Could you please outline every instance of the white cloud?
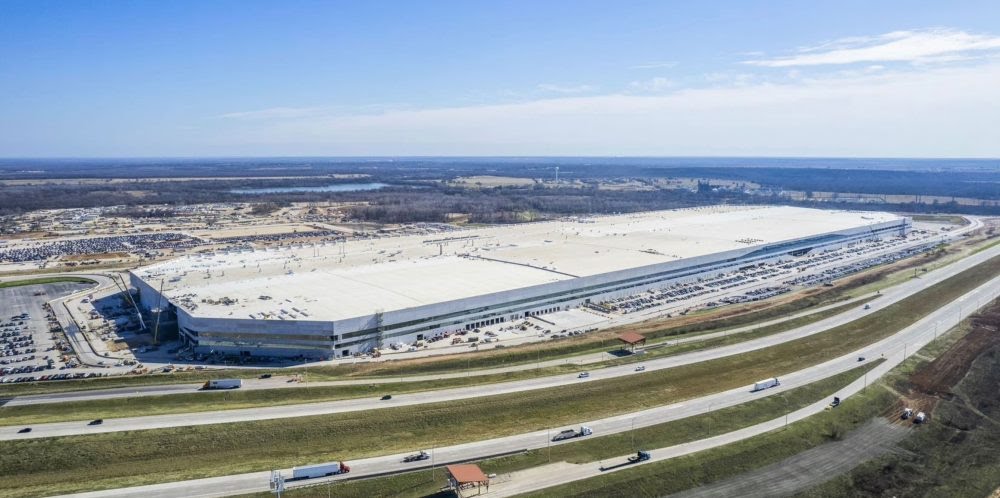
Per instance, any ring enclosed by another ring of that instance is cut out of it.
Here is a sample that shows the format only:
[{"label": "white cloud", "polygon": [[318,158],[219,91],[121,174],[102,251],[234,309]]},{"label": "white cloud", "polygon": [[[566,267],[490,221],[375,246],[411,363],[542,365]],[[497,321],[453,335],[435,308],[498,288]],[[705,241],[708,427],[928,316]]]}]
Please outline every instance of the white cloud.
[{"label": "white cloud", "polygon": [[971,66],[937,66],[920,70],[886,70],[805,77],[781,83],[760,82],[703,88],[677,89],[667,94],[619,94],[550,98],[518,103],[422,109],[387,110],[368,114],[334,114],[254,122],[255,127],[235,126],[227,137],[212,137],[227,148],[245,154],[466,155],[808,155],[831,156],[1000,156],[1000,88],[1000,62],[989,61]]},{"label": "white cloud", "polygon": [[651,62],[635,65],[630,67],[630,69],[639,69],[643,70],[654,69],[667,69],[675,67],[678,63],[675,61],[662,61],[658,62]]},{"label": "white cloud", "polygon": [[265,109],[258,110],[226,113],[216,116],[217,118],[247,120],[261,120],[284,119],[300,118],[319,115],[330,111],[330,108],[320,107],[274,107]]},{"label": "white cloud", "polygon": [[596,90],[596,87],[584,84],[578,85],[569,85],[547,84],[539,84],[536,89],[546,92],[568,94],[592,92],[592,91]]},{"label": "white cloud", "polygon": [[766,67],[783,67],[851,64],[855,63],[894,62],[928,63],[935,62],[947,62],[979,57],[1000,51],[1000,36],[976,34],[950,29],[937,28],[928,30],[897,31],[871,37],[857,37],[843,38],[812,47],[801,48],[794,55],[771,58],[761,58],[744,61],[745,64]]},{"label": "white cloud", "polygon": [[667,78],[663,77],[656,77],[646,80],[630,82],[628,86],[630,90],[637,92],[646,92],[650,93],[661,92],[672,88],[675,86],[674,82]]}]

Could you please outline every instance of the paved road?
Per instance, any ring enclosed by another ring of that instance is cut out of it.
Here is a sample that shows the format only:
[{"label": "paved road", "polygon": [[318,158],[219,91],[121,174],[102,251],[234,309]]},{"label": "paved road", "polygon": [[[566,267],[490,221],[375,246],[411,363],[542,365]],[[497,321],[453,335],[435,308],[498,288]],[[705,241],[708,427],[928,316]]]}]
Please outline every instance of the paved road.
[{"label": "paved road", "polygon": [[[388,401],[381,401],[376,398],[364,398],[315,403],[205,412],[199,412],[195,418],[187,413],[128,418],[106,419],[101,426],[89,426],[81,421],[34,425],[31,433],[19,434],[20,425],[0,427],[0,440],[25,439],[71,435],[251,421],[339,413],[440,402],[558,387],[581,382],[589,382],[635,374],[635,365],[623,365],[594,370],[588,379],[578,379],[574,373],[488,385],[488,390],[479,385],[399,395]],[[743,353],[765,348],[818,333],[849,322],[885,307],[934,283],[945,279],[1000,254],[1000,246],[995,246],[957,262],[901,284],[885,291],[880,298],[872,301],[870,311],[860,307],[799,328],[731,345],[643,362],[647,371],[670,368]]]},{"label": "paved road", "polygon": [[[858,355],[874,358],[884,355],[886,361],[844,388],[831,394],[845,399],[865,388],[869,382],[883,375],[937,336],[955,325],[997,296],[1000,286],[999,276],[890,337],[838,358],[783,376],[782,386],[753,394],[746,388],[735,389],[687,401],[593,421],[580,421],[572,425],[584,424],[593,428],[596,434],[613,434],[692,416],[735,405],[811,383],[856,367]],[[251,473],[72,495],[79,497],[213,497],[263,491],[267,485],[268,472]],[[430,450],[437,465],[526,449],[543,448],[550,444],[551,434],[567,426],[560,426],[546,430]],[[491,495],[509,496],[603,474],[600,461],[581,465],[560,464],[552,468],[545,466],[513,474],[490,490]],[[714,437],[666,448],[652,449],[652,463],[735,442],[768,432],[820,412],[828,405],[828,398],[779,418]],[[359,477],[416,468],[421,466],[401,463],[402,454],[351,461],[352,472],[345,477]],[[344,479],[344,476],[289,483],[289,487]],[[282,469],[287,476],[291,469]],[[612,464],[612,458],[603,462]]]},{"label": "paved road", "polygon": [[[846,356],[885,354],[886,361],[846,387],[830,395],[845,399],[865,388],[867,384],[882,376],[936,337],[938,333],[949,329],[971,314],[997,297],[1000,290],[1000,276],[941,308],[889,338]],[[782,427],[823,411],[828,404],[828,398],[779,418],[722,435],[670,447],[650,450],[652,458],[638,465],[661,461],[741,441]],[[566,467],[565,463],[557,475],[545,471],[546,466],[531,469],[530,480],[517,472],[511,474],[499,486],[491,486],[491,496],[511,496],[601,475],[610,471],[602,471],[598,462]],[[829,370],[832,361],[808,369],[806,371]],[[636,465],[610,470],[618,471]],[[620,459],[608,459],[605,463]]]},{"label": "paved road", "polygon": [[[362,378],[339,381],[289,382],[292,377],[284,376],[275,376],[270,379],[246,379],[241,390],[247,390],[378,384],[420,382],[524,371],[560,365],[584,365],[595,364],[619,358],[605,352],[601,352],[511,366],[468,370],[438,374],[400,376],[396,377]],[[45,394],[20,396],[9,399],[5,406],[14,406],[108,399],[213,392],[200,390],[202,383],[186,383],[182,384],[167,384]],[[871,298],[866,295],[814,308],[795,314],[747,326],[671,340],[653,344],[648,348],[706,341],[715,338],[749,332],[858,301]]]}]

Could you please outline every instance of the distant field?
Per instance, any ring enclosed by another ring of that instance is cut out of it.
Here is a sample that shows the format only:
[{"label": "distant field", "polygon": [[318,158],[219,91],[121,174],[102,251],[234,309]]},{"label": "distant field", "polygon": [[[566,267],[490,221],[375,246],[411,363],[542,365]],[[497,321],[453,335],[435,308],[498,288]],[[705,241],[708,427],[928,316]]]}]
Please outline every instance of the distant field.
[{"label": "distant field", "polygon": [[52,178],[30,179],[0,180],[0,185],[16,186],[21,185],[90,185],[123,184],[145,182],[178,182],[211,181],[252,180],[278,180],[301,179],[349,179],[370,177],[369,174],[318,174],[314,176],[292,176],[210,177],[156,177],[134,178]]},{"label": "distant field", "polygon": [[456,186],[473,187],[482,187],[489,188],[501,186],[527,186],[535,184],[535,180],[531,178],[504,177],[483,175],[483,176],[460,177],[450,181],[449,183]]},{"label": "distant field", "polygon": [[915,221],[939,223],[950,224],[962,226],[969,224],[969,220],[965,217],[954,215],[921,215],[912,215],[911,218]]}]

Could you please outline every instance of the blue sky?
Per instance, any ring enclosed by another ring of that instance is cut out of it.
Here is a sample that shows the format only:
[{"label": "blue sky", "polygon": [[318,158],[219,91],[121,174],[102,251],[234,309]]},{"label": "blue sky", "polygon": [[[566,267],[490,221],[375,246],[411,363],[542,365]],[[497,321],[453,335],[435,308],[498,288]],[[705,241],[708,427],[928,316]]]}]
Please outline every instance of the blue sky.
[{"label": "blue sky", "polygon": [[422,2],[190,1],[0,1],[0,157],[95,156],[424,155],[704,155],[1000,157],[1000,2],[820,2],[426,1]]}]

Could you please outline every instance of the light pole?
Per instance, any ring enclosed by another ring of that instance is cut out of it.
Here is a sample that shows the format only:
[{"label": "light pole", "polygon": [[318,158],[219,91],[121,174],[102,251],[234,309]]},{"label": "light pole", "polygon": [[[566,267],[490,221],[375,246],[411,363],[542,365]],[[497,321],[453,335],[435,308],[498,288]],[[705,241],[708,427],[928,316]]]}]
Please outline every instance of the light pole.
[{"label": "light pole", "polygon": [[783,396],[782,397],[782,398],[786,406],[784,427],[787,428],[788,423],[789,409],[788,401],[787,397]]},{"label": "light pole", "polygon": [[631,439],[632,447],[634,451],[636,450],[634,436],[634,427],[635,419],[633,416],[631,423]]}]

